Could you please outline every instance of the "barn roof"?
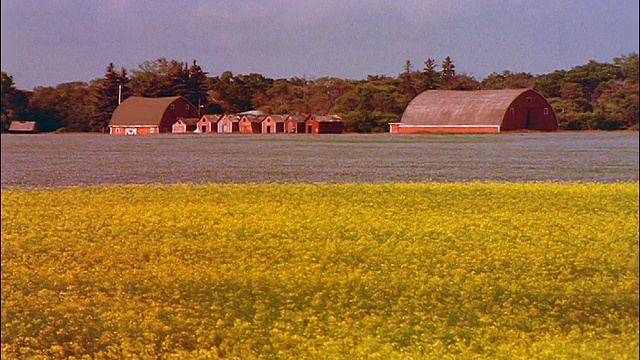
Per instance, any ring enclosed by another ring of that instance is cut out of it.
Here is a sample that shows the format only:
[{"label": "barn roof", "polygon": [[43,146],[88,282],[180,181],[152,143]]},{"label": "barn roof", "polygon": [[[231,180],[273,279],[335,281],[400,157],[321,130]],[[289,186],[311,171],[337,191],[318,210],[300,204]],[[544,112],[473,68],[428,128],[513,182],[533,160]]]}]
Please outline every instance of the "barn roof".
[{"label": "barn roof", "polygon": [[501,90],[460,91],[452,90],[429,90],[420,94],[411,101],[403,113],[400,123],[406,125],[501,125],[503,118],[510,104],[519,96],[532,89],[507,89]]},{"label": "barn roof", "polygon": [[13,132],[34,132],[37,130],[36,121],[22,120],[13,120],[10,124],[8,131]]},{"label": "barn roof", "polygon": [[181,96],[164,97],[156,98],[150,98],[135,96],[131,96],[122,102],[115,110],[110,121],[110,125],[160,125],[163,115],[171,103],[181,98]]}]

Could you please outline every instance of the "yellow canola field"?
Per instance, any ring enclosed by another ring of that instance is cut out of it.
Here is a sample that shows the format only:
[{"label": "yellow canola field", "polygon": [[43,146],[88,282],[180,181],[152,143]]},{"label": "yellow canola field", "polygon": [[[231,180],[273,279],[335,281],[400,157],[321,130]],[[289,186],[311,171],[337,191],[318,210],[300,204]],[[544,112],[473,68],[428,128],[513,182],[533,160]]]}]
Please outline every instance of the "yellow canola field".
[{"label": "yellow canola field", "polygon": [[2,191],[2,358],[189,359],[233,358],[240,359],[519,359],[634,359],[638,354],[638,182],[632,183],[521,183],[321,184],[177,185],[122,186]]}]

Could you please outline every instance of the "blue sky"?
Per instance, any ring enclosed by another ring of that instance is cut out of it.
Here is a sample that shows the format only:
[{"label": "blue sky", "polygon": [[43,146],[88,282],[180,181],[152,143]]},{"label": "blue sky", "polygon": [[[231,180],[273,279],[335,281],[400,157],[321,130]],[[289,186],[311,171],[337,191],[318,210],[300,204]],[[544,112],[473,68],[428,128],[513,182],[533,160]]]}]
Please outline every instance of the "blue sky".
[{"label": "blue sky", "polygon": [[234,74],[255,72],[273,78],[337,76],[341,78],[362,79],[369,75],[396,75],[402,71],[405,60],[410,60],[416,69],[422,69],[425,58],[434,58],[439,65],[446,56],[451,57],[458,71],[481,80],[492,72],[510,71],[543,74],[584,64],[591,60],[609,63],[612,58],[639,51],[639,2],[635,0],[379,0],[267,0],[263,1],[223,0],[111,0],[97,1],[75,0],[2,0],[1,39],[1,68],[14,78],[17,88],[31,90],[38,86],[52,86],[71,81],[89,81],[103,76],[107,65],[112,62],[119,68],[136,69],[141,63],[162,58],[190,63],[194,58],[212,77],[230,69]]}]

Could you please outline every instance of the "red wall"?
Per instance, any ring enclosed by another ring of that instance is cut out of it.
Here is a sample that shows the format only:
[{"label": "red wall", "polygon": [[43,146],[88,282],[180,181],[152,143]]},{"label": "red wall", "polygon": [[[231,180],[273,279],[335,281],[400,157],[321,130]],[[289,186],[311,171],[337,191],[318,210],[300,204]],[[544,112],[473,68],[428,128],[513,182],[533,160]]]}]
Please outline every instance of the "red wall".
[{"label": "red wall", "polygon": [[[127,131],[125,130],[130,129],[135,129],[136,132],[135,135],[142,135],[155,134],[159,133],[158,127],[137,127],[117,126],[113,126],[112,128],[111,126],[110,134],[117,135],[126,135]],[[153,132],[151,132],[152,130],[153,128]]]},{"label": "red wall", "polygon": [[429,133],[437,132],[474,133],[492,133],[499,132],[499,129],[496,127],[448,127],[444,126],[440,127],[430,127],[426,128],[422,127],[401,127],[401,126],[397,128],[397,133],[424,133],[431,132]]},{"label": "red wall", "polygon": [[546,99],[533,90],[529,90],[517,97],[509,106],[505,113],[500,131],[520,130],[557,131],[558,127],[557,118],[553,109]]},{"label": "red wall", "polygon": [[298,125],[297,121],[294,120],[296,119],[288,118],[284,123],[284,132],[289,133],[296,133],[298,129]]}]

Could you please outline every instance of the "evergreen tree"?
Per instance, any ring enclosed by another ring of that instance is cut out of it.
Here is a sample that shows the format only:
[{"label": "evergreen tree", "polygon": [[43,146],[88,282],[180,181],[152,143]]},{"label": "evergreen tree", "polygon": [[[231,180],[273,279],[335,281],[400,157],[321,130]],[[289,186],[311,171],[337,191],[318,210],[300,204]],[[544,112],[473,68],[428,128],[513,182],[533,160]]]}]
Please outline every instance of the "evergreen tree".
[{"label": "evergreen tree", "polygon": [[444,83],[446,87],[450,87],[455,77],[455,66],[449,56],[447,56],[444,60],[441,67],[442,68],[441,72],[441,76],[443,79]]},{"label": "evergreen tree", "polygon": [[1,128],[3,132],[8,129],[11,120],[22,120],[29,105],[29,100],[27,95],[24,91],[20,90],[15,87],[13,77],[2,71],[1,76]]},{"label": "evergreen tree", "polygon": [[439,85],[438,82],[438,74],[436,70],[437,65],[434,59],[427,58],[423,72],[424,76],[424,88],[421,90],[428,90],[437,89]]},{"label": "evergreen tree", "polygon": [[[207,77],[207,73],[202,71],[201,67],[197,63],[195,59],[194,59],[191,66],[188,70],[188,78],[186,86],[186,93],[185,97],[195,106],[202,107],[206,107],[210,101],[207,93],[209,89]],[[197,111],[201,111],[199,107]]]},{"label": "evergreen tree", "polygon": [[129,89],[128,85],[129,81],[126,70],[123,67],[120,72],[116,71],[113,63],[110,63],[106,70],[105,76],[94,84],[93,91],[93,104],[95,108],[95,112],[90,124],[91,131],[105,131],[107,128],[112,115],[120,100],[124,100],[129,94]]}]

